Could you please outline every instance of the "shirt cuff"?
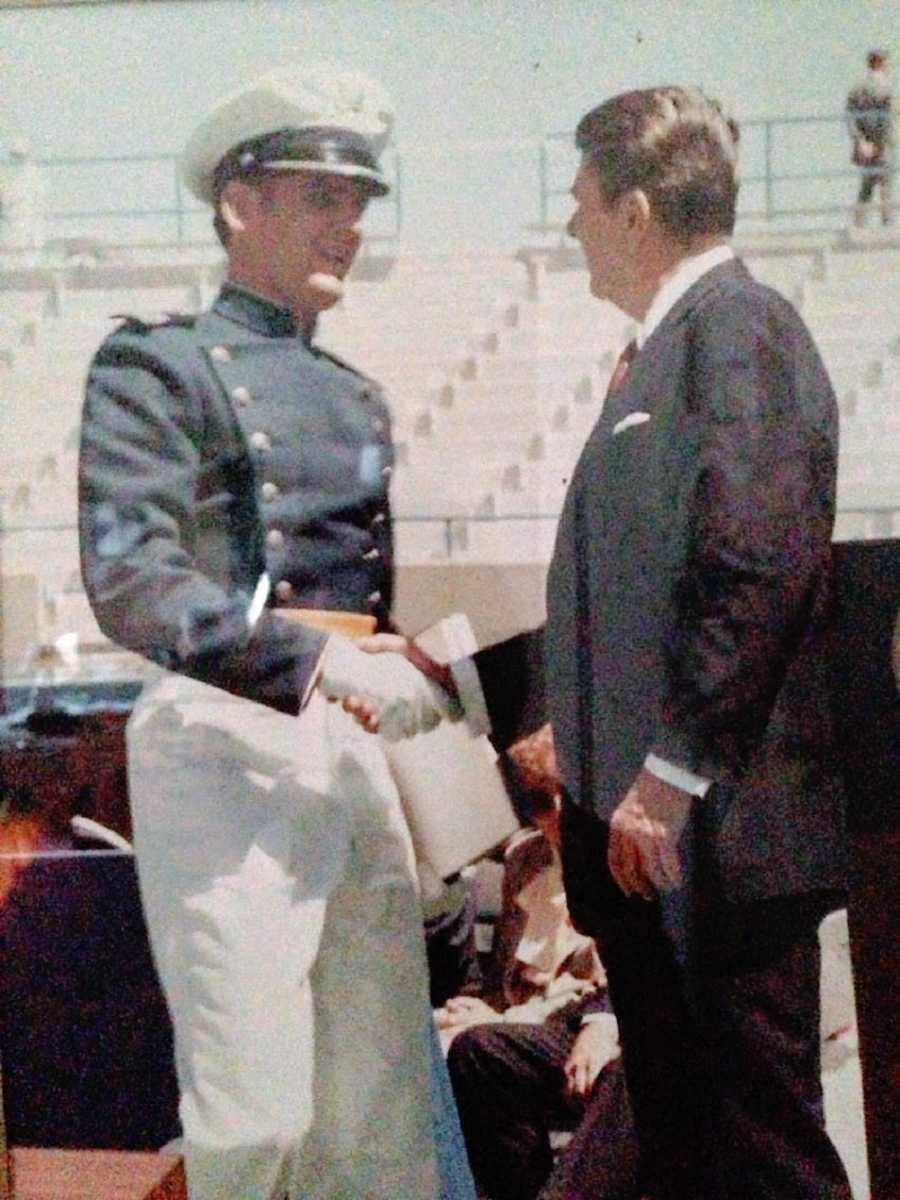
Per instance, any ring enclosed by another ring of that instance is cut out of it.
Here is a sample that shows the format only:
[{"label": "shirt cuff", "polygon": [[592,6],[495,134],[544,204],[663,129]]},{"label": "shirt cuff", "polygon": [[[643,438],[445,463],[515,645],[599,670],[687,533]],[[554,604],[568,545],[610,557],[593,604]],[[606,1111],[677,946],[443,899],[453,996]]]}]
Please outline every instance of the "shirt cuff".
[{"label": "shirt cuff", "polygon": [[610,1027],[610,1031],[618,1038],[618,1025],[616,1016],[612,1013],[608,1012],[595,1012],[584,1015],[581,1020],[581,1026],[604,1023]]},{"label": "shirt cuff", "polygon": [[652,774],[661,780],[687,793],[700,797],[704,796],[711,786],[712,781],[669,762],[650,752],[645,758],[644,767]]},{"label": "shirt cuff", "polygon": [[473,657],[463,657],[450,663],[449,668],[457,689],[466,722],[473,736],[480,736],[490,734],[491,724],[483,691]]}]

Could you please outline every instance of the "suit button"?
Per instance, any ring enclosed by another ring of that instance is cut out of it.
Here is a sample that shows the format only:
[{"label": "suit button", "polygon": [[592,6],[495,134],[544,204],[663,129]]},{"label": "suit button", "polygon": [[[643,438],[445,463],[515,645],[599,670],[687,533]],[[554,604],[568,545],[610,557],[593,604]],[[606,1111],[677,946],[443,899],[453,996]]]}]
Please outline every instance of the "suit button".
[{"label": "suit button", "polygon": [[371,522],[371,527],[376,527],[385,523],[386,519],[386,512],[380,511],[373,515]]},{"label": "suit button", "polygon": [[381,556],[380,551],[376,548],[372,548],[364,553],[362,557],[364,561],[373,561],[379,559]]},{"label": "suit button", "polygon": [[373,431],[378,434],[383,433],[386,427],[386,422],[382,419],[377,417],[373,419],[372,424]]},{"label": "suit button", "polygon": [[262,497],[264,501],[270,502],[276,499],[280,494],[280,490],[276,484],[270,481],[266,481],[262,484],[261,491]]},{"label": "suit button", "polygon": [[376,590],[367,597],[367,601],[370,607],[375,607],[381,602],[382,598],[381,592]]},{"label": "suit button", "polygon": [[387,465],[381,469],[381,475],[385,480],[389,480],[393,472],[393,469],[391,465]]},{"label": "suit button", "polygon": [[250,435],[249,442],[252,448],[262,452],[271,450],[271,441],[267,434],[261,431],[255,431]]},{"label": "suit button", "polygon": [[251,395],[248,388],[241,386],[237,386],[231,392],[231,397],[237,404],[245,406],[251,403]]},{"label": "suit button", "polygon": [[295,592],[291,582],[285,579],[277,582],[274,589],[276,595],[280,600],[285,601],[291,598]]},{"label": "suit button", "polygon": [[210,353],[211,358],[216,362],[223,363],[231,361],[232,354],[227,347],[222,345],[217,345],[211,348]]},{"label": "suit button", "polygon": [[282,548],[284,544],[284,535],[282,531],[278,529],[270,529],[266,536],[266,543],[269,548],[273,550],[278,550]]}]

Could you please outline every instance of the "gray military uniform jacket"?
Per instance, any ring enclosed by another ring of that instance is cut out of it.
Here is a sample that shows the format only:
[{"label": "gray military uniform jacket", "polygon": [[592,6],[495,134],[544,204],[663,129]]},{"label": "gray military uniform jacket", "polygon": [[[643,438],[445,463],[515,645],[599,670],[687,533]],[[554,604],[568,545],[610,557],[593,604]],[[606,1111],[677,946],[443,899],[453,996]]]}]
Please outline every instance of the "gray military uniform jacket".
[{"label": "gray military uniform jacket", "polygon": [[[150,325],[130,318],[103,343],[90,368],[83,417],[79,478],[81,561],[85,587],[100,627],[113,641],[164,666],[285,712],[297,713],[321,652],[326,635],[278,617],[280,606],[372,612],[381,627],[388,625],[392,582],[392,545],[388,501],[392,456],[388,412],[378,387],[303,337],[289,312],[237,286],[226,285],[209,313]],[[253,598],[266,598],[261,616],[252,621]]]},{"label": "gray military uniform jacket", "polygon": [[714,268],[687,291],[650,336],[586,442],[568,491],[547,583],[548,624],[475,656],[494,729],[502,742],[540,721],[545,699],[563,776],[574,801],[607,821],[651,752],[714,781],[717,786],[697,805],[708,880],[728,899],[743,900],[837,886],[842,880],[843,798],[832,743],[823,651],[829,609],[830,547],[835,501],[837,410],[831,386],[810,336],[788,301],[754,281],[738,260]]}]

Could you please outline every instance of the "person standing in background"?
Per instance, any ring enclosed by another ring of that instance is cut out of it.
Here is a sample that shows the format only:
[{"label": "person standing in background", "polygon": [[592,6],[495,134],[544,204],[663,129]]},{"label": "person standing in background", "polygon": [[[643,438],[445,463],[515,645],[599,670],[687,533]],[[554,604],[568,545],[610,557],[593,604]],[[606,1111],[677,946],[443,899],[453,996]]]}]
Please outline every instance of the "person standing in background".
[{"label": "person standing in background", "polygon": [[890,75],[887,52],[873,49],[867,56],[867,72],[863,81],[848,94],[846,105],[847,122],[852,142],[852,161],[860,168],[861,182],[854,214],[854,225],[859,228],[865,225],[869,205],[877,186],[880,192],[882,224],[892,223],[894,216],[892,200],[895,141],[892,80]]}]

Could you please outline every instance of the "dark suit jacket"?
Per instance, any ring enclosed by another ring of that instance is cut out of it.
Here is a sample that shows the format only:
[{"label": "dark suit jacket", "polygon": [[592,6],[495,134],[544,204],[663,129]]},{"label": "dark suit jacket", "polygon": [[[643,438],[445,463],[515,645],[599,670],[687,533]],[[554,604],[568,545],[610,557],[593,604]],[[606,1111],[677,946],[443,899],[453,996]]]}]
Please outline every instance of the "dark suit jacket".
[{"label": "dark suit jacket", "polygon": [[[652,751],[719,784],[698,807],[707,880],[728,899],[744,900],[838,885],[842,877],[842,797],[834,764],[821,647],[829,605],[830,552],[836,473],[837,413],[833,391],[809,333],[791,305],[733,261],[716,267],[692,286],[651,335],[589,437],[573,476],[560,522],[548,583],[546,627],[485,650],[476,659],[498,740],[504,741],[540,721],[543,696],[553,725],[562,776],[575,803],[607,820]],[[647,414],[618,429],[624,416]]]}]

